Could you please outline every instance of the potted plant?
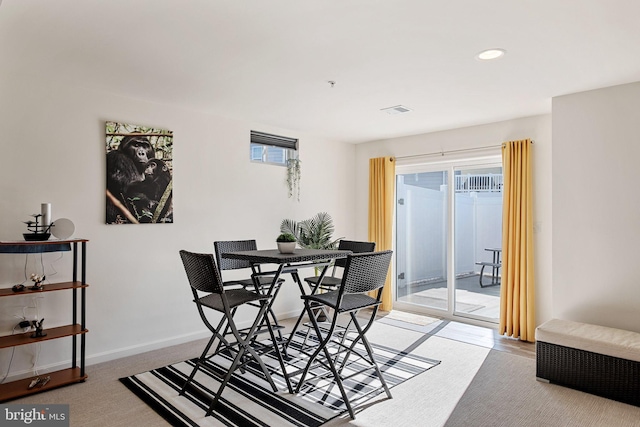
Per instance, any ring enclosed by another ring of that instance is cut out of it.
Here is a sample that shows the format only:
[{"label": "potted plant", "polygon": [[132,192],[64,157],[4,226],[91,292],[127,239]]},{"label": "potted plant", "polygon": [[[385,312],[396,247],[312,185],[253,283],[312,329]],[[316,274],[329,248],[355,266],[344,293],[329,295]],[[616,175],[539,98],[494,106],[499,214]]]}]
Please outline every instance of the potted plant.
[{"label": "potted plant", "polygon": [[[334,227],[332,218],[327,212],[320,212],[313,217],[299,222],[294,220],[288,219],[283,220],[281,224],[281,232],[295,235],[299,245],[303,248],[312,249],[336,249],[340,238],[333,240]],[[321,309],[313,309],[318,321],[326,321],[326,316]],[[317,267],[314,269],[316,277],[320,273]]]},{"label": "potted plant", "polygon": [[297,201],[300,201],[300,190],[301,168],[301,161],[297,158],[291,158],[287,160],[287,175],[286,180],[288,189],[288,193],[289,199],[295,195]]},{"label": "potted plant", "polygon": [[333,221],[330,215],[325,212],[320,212],[313,217],[299,222],[291,219],[286,219],[282,221],[280,229],[281,233],[286,233],[294,235],[300,247],[310,249],[336,249],[340,238],[334,240],[332,236],[334,231]]},{"label": "potted plant", "polygon": [[284,254],[288,254],[293,253],[296,245],[296,238],[293,234],[287,233],[283,233],[278,236],[276,240],[279,252]]}]

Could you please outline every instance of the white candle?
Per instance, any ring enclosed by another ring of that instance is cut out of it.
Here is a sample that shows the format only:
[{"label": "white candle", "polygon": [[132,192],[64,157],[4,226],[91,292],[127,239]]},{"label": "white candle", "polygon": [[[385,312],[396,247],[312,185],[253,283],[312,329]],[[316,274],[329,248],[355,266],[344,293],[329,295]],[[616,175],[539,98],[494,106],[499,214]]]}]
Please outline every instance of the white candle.
[{"label": "white candle", "polygon": [[49,203],[42,203],[41,206],[42,221],[42,225],[45,227],[43,231],[49,226],[51,219],[51,204]]}]

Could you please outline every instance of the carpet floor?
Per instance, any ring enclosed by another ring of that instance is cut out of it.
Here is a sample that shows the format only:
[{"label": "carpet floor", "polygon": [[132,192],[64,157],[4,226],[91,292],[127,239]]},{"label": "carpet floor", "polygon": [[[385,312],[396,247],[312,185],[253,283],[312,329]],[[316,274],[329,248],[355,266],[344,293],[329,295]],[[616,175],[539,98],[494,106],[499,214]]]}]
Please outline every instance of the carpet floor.
[{"label": "carpet floor", "polygon": [[[392,389],[393,399],[380,395],[356,411],[356,420],[342,414],[325,423],[323,427],[371,427],[404,426],[436,427],[551,426],[623,427],[640,426],[640,408],[535,380],[535,362],[530,354],[525,357],[506,352],[518,349],[499,351],[490,348],[511,348],[505,342],[494,338],[494,331],[453,322],[436,322],[426,325],[389,320],[393,325],[377,321],[367,335],[371,342],[427,358],[442,361],[437,367],[406,381]],[[201,339],[186,343],[88,366],[89,379],[83,383],[21,398],[11,402],[18,404],[70,404],[70,427],[158,427],[170,424],[134,395],[117,379],[196,357],[208,341]],[[296,319],[288,319],[291,327]]]},{"label": "carpet floor", "polygon": [[502,352],[491,350],[472,382],[456,406],[444,427],[466,427],[470,426],[487,427],[540,427],[640,427],[640,408],[556,385],[537,381],[535,377],[535,360],[512,355]]}]

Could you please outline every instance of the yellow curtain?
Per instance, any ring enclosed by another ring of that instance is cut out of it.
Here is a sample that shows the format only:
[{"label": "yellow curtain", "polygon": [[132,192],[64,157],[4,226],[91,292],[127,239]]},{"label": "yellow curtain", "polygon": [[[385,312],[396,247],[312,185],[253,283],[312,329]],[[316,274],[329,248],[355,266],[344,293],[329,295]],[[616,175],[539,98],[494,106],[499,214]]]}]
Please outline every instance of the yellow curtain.
[{"label": "yellow curtain", "polygon": [[531,342],[535,341],[535,309],[532,198],[531,157],[532,140],[525,140],[505,142],[502,147],[504,185],[503,192],[502,271],[500,323],[499,327],[500,333]]},{"label": "yellow curtain", "polygon": [[[372,158],[369,162],[369,204],[368,227],[368,239],[376,243],[376,251],[392,249],[393,244],[392,240],[393,232],[393,218],[395,198],[394,192],[395,188],[395,159],[392,157],[383,157],[379,158]],[[382,302],[380,309],[384,311],[390,311],[392,308],[392,301],[391,276],[389,273],[383,291]]]}]

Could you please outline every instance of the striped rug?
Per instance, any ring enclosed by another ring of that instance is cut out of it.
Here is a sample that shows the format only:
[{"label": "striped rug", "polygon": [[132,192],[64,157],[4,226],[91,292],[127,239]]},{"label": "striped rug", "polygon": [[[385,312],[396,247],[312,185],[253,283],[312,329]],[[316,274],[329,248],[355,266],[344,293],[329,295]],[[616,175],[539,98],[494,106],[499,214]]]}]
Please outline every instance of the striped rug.
[{"label": "striped rug", "polygon": [[[286,385],[275,356],[264,355],[263,359],[272,373],[272,378],[280,391],[274,393],[256,366],[250,366],[243,375],[237,370],[224,391],[212,416],[204,416],[212,397],[219,384],[218,377],[200,369],[186,395],[178,396],[179,391],[194,367],[195,359],[185,361],[120,379],[121,382],[171,424],[178,426],[319,426],[347,410],[337,387],[330,379],[318,378],[307,383],[297,395],[286,392]],[[377,362],[389,387],[393,387],[437,365],[439,361],[428,359],[372,343]],[[358,375],[344,383],[348,395],[354,409],[382,392],[378,378],[369,373]],[[297,335],[288,350],[287,364],[292,371],[304,366],[304,358],[297,353],[304,337]],[[211,367],[224,374],[231,362],[228,356],[218,355],[211,359]],[[364,365],[359,363],[359,357],[345,367],[344,375],[361,370]],[[362,346],[356,346],[357,351],[365,351]],[[297,384],[295,376],[291,383]]]}]

